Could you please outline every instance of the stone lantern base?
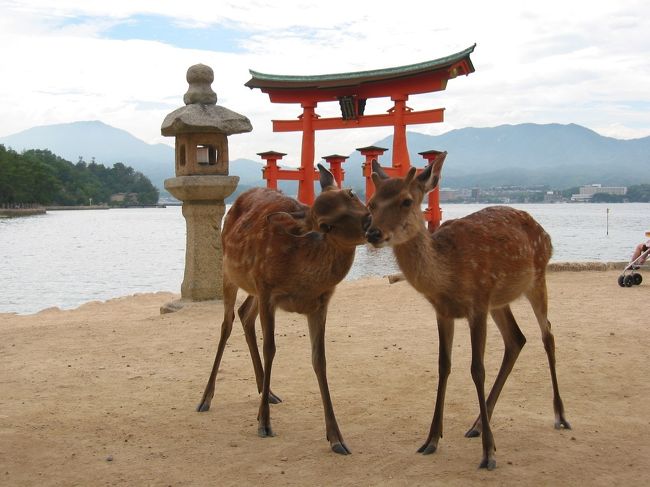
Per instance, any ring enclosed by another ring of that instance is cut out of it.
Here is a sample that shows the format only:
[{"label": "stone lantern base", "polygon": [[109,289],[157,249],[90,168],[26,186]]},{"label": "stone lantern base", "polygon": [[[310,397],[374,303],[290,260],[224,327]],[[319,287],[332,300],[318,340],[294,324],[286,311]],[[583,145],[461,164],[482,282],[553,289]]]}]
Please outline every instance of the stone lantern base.
[{"label": "stone lantern base", "polygon": [[175,197],[183,202],[182,213],[186,220],[186,249],[184,278],[181,287],[181,299],[167,304],[161,307],[161,313],[172,312],[182,308],[185,303],[219,299],[223,299],[223,274],[222,265],[223,255],[221,237],[221,225],[225,210],[225,198],[234,192],[239,180],[238,176],[198,175],[194,176],[181,176],[165,180],[165,188]]}]

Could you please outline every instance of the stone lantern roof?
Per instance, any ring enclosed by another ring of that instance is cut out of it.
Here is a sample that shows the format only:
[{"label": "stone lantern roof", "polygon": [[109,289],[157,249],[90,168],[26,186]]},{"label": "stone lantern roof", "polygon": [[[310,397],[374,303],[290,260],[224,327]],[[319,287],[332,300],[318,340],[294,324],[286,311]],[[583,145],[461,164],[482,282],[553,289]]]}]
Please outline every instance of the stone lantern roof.
[{"label": "stone lantern roof", "polygon": [[248,132],[252,131],[252,126],[248,118],[222,106],[216,105],[217,99],[216,93],[212,90],[211,85],[214,80],[213,70],[209,66],[198,64],[188,68],[186,78],[189,84],[188,90],[184,97],[185,106],[173,111],[166,116],[161,126],[161,135],[166,136],[175,136],[179,134],[198,133],[215,133],[229,135]]}]

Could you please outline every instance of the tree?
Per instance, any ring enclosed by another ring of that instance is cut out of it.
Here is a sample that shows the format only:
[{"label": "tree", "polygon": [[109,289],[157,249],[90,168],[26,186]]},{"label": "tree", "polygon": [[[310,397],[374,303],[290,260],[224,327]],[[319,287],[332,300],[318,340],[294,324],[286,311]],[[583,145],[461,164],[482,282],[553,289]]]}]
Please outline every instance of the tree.
[{"label": "tree", "polygon": [[623,202],[626,198],[626,196],[607,193],[595,193],[592,197],[591,202],[598,203],[618,203]]},{"label": "tree", "polygon": [[570,199],[573,194],[578,194],[580,189],[579,187],[572,187],[560,191],[560,194],[565,198]]},{"label": "tree", "polygon": [[147,177],[122,163],[116,163],[111,169],[93,161],[88,164],[80,157],[78,162],[74,164],[59,157],[47,150],[28,150],[19,154],[0,145],[0,204],[33,203],[44,205],[86,205],[91,198],[95,204],[109,203],[111,195],[117,193],[135,193],[138,204],[157,204],[159,192]]},{"label": "tree", "polygon": [[627,193],[627,197],[629,201],[636,202],[650,202],[650,184],[642,184],[640,185],[634,185],[629,187]]}]

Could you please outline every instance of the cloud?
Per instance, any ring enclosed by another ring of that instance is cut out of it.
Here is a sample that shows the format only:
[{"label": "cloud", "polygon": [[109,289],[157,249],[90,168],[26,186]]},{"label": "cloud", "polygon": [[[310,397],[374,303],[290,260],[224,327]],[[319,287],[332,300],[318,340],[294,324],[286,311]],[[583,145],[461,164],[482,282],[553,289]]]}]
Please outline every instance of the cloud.
[{"label": "cloud", "polygon": [[157,15],[145,15],[140,14],[115,22],[100,34],[104,38],[118,40],[146,40],[162,42],[178,48],[223,52],[244,52],[240,45],[244,42],[246,33],[238,30],[228,28],[222,25],[207,25],[185,22],[180,22],[168,17]]},{"label": "cloud", "polygon": [[[327,2],[292,0],[279,3],[264,0],[205,2],[190,0],[179,2],[116,0],[109,2],[74,0],[0,0],[4,15],[0,18],[0,75],[2,79],[0,136],[38,125],[96,119],[126,130],[149,143],[173,141],[160,135],[160,124],[167,113],[180,106],[187,87],[185,74],[188,67],[199,62],[213,67],[219,103],[252,119],[254,132],[231,137],[231,157],[257,158],[256,153],[271,149],[289,153],[286,159],[299,160],[300,133],[273,134],[270,120],[296,118],[301,107],[270,103],[266,95],[243,86],[250,77],[247,69],[280,74],[324,74],[399,66],[439,58],[478,43],[472,58],[477,72],[449,81],[447,91],[410,97],[408,105],[415,109],[446,108],[444,124],[409,126],[410,130],[435,134],[467,126],[495,126],[503,123],[544,122],[579,123],[607,135],[626,137],[650,136],[650,122],[645,101],[650,100],[650,63],[646,62],[650,46],[650,5],[642,1],[595,2],[589,5],[551,0],[535,6],[513,1],[494,3],[463,0],[443,4],[411,0],[401,1],[397,12],[392,4],[331,0]],[[392,133],[389,127],[354,131],[322,131],[316,137],[316,155],[350,152]],[[371,100],[368,113],[381,113],[390,108],[391,100]],[[324,117],[337,112],[337,104],[321,104],[316,111]]]}]

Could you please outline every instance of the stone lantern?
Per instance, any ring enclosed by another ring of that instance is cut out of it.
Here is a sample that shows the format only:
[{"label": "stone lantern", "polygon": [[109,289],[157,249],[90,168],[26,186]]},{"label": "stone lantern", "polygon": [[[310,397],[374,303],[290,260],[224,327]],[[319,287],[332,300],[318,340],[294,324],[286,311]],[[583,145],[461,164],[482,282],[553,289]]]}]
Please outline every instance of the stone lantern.
[{"label": "stone lantern", "polygon": [[188,90],[184,97],[185,106],[173,111],[165,117],[161,127],[162,136],[175,136],[175,177],[165,180],[164,186],[173,196],[182,201],[182,212],[186,222],[186,250],[184,278],[181,287],[181,299],[161,308],[161,312],[173,311],[182,307],[184,303],[223,298],[223,286],[221,224],[225,209],[225,198],[234,193],[240,177],[229,175],[228,135],[252,131],[252,127],[248,118],[216,104],[218,95],[210,87],[215,75],[209,66],[199,64],[190,67],[187,72]]}]

